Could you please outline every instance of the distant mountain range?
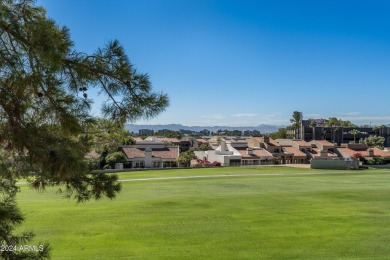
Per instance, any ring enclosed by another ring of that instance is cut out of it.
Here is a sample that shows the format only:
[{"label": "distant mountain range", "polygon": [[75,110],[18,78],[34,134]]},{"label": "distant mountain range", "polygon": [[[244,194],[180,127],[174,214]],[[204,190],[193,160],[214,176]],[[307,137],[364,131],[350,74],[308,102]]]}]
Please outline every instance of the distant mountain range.
[{"label": "distant mountain range", "polygon": [[240,127],[236,126],[186,126],[179,124],[154,125],[144,125],[128,124],[124,127],[128,130],[135,133],[138,133],[140,129],[150,129],[155,131],[159,130],[166,129],[177,131],[181,129],[185,130],[189,130],[198,132],[206,129],[212,132],[215,132],[219,130],[230,130],[228,131],[237,130],[243,131],[248,130],[257,130],[261,133],[270,133],[278,131],[278,129],[285,126],[279,125],[281,126],[275,125],[261,124],[257,126],[244,126]]},{"label": "distant mountain range", "polygon": [[[179,124],[168,124],[150,125],[146,125],[128,124],[124,127],[128,130],[135,133],[138,133],[140,129],[150,129],[155,131],[165,129],[177,131],[181,129],[185,130],[189,130],[197,132],[203,131],[201,130],[206,129],[212,132],[215,132],[219,130],[230,130],[228,131],[237,130],[243,131],[248,130],[257,130],[261,132],[259,133],[265,134],[270,133],[277,132],[279,128],[287,127],[283,125],[277,125],[261,124],[257,126],[186,126]],[[390,127],[389,123],[386,127]]]}]

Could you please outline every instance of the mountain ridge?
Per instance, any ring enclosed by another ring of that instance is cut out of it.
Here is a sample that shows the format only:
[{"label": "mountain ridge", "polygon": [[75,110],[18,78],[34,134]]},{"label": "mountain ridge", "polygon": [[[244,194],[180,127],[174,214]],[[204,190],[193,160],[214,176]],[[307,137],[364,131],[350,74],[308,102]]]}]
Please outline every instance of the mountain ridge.
[{"label": "mountain ridge", "polygon": [[197,132],[202,131],[204,128],[212,132],[215,132],[219,130],[230,130],[228,131],[237,130],[243,131],[250,130],[257,130],[261,133],[270,133],[278,131],[279,128],[286,127],[282,125],[278,125],[262,124],[255,126],[198,126],[187,126],[180,124],[158,124],[154,125],[142,124],[139,125],[135,124],[126,124],[125,127],[128,130],[132,132],[138,133],[140,129],[150,129],[155,131],[159,130],[166,129],[177,131],[181,129],[185,130],[189,130]]}]

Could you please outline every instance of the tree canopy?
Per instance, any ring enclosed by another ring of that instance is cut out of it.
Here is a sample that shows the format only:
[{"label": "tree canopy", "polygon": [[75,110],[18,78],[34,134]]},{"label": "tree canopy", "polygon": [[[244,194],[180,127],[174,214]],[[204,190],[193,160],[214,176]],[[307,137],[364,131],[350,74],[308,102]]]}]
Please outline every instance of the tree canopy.
[{"label": "tree canopy", "polygon": [[273,139],[286,139],[287,137],[287,132],[286,128],[279,128],[277,132],[271,133],[267,135]]},{"label": "tree canopy", "polygon": [[196,157],[193,151],[188,151],[181,153],[177,159],[177,162],[181,165],[185,167],[189,167],[191,162],[191,160],[196,159]]},{"label": "tree canopy", "polygon": [[138,73],[129,60],[119,42],[114,40],[90,55],[75,50],[67,28],[58,26],[55,22],[47,17],[43,8],[34,6],[33,1],[6,0],[1,3],[0,16],[1,41],[0,48],[0,141],[2,148],[11,154],[18,173],[23,176],[27,174],[36,176],[34,184],[39,187],[50,181],[58,183],[71,182],[77,175],[88,171],[83,164],[85,154],[90,151],[92,143],[87,135],[89,127],[97,122],[91,115],[90,109],[93,100],[84,97],[89,89],[96,89],[101,95],[105,95],[107,99],[102,106],[102,115],[117,123],[156,116],[168,106],[167,94],[153,92],[148,75]]},{"label": "tree canopy", "polygon": [[100,154],[105,153],[111,153],[117,151],[119,145],[133,145],[137,142],[130,136],[131,134],[129,131],[124,129],[124,125],[120,122],[114,122],[110,120],[104,118],[100,118],[95,120],[93,124],[89,124],[86,128],[86,136],[89,138],[92,145],[92,149],[96,152]]},{"label": "tree canopy", "polygon": [[[85,159],[86,154],[91,151],[96,143],[96,138],[91,138],[91,129],[98,128],[96,118],[92,117],[91,106],[94,100],[87,96],[95,91],[106,98],[101,107],[101,115],[117,125],[143,118],[151,118],[156,116],[169,105],[167,94],[154,92],[147,74],[139,73],[131,63],[119,41],[114,40],[90,54],[76,50],[68,29],[47,17],[44,9],[35,5],[35,0],[2,0],[0,4],[0,154],[7,154],[0,157],[0,181],[9,185],[0,185],[0,199],[12,206],[12,198],[16,195],[9,190],[17,190],[14,180],[20,177],[28,178],[35,189],[42,190],[47,186],[60,185],[65,196],[75,198],[78,202],[104,197],[113,198],[120,189],[116,175],[91,174],[89,166]],[[0,243],[5,245],[12,236],[12,228],[0,225]],[[16,224],[21,223],[22,217],[14,210],[15,214]]]},{"label": "tree canopy", "polygon": [[354,136],[354,143],[356,143],[356,135],[360,133],[360,131],[356,129],[353,129],[348,132]]},{"label": "tree canopy", "polygon": [[384,137],[375,135],[371,135],[363,139],[362,142],[366,144],[367,146],[372,147],[377,147],[381,149],[383,149],[384,145],[385,139]]},{"label": "tree canopy", "polygon": [[353,128],[357,127],[356,125],[347,120],[345,120],[339,119],[335,117],[330,117],[332,118],[329,118],[326,124],[327,126],[332,127],[344,127]]},{"label": "tree canopy", "polygon": [[299,126],[303,118],[303,116],[302,112],[296,111],[294,111],[292,117],[292,119],[290,119],[291,124],[292,123],[291,127],[294,129],[297,129]]}]

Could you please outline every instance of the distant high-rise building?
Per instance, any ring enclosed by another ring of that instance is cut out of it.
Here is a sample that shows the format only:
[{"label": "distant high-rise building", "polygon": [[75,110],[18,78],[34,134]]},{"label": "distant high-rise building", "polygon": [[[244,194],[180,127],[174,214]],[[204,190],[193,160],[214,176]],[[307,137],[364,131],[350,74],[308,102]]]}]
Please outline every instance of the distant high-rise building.
[{"label": "distant high-rise building", "polygon": [[182,133],[180,134],[187,135],[192,134],[195,132],[191,130],[189,130],[180,129],[178,130]]},{"label": "distant high-rise building", "polygon": [[200,131],[200,134],[206,136],[210,135],[211,132],[207,129],[202,129],[204,130]]},{"label": "distant high-rise building", "polygon": [[256,130],[247,130],[243,132],[243,135],[246,136],[259,136],[261,135],[260,131]]},{"label": "distant high-rise building", "polygon": [[139,131],[139,135],[143,136],[147,136],[154,135],[154,130],[148,129],[140,129]]},{"label": "distant high-rise building", "polygon": [[[390,146],[390,128],[385,126],[381,128],[376,127],[362,126],[351,127],[337,126],[328,126],[327,123],[328,120],[324,119],[309,119],[307,120],[302,120],[298,128],[289,130],[287,134],[293,135],[297,139],[302,139],[306,141],[315,140],[327,140],[333,143],[341,144],[342,143],[353,143],[357,142],[361,139],[367,138],[372,135],[376,135],[381,136],[385,138],[384,146]],[[352,130],[356,130],[356,134],[353,134]],[[316,123],[311,126],[311,122]]]}]

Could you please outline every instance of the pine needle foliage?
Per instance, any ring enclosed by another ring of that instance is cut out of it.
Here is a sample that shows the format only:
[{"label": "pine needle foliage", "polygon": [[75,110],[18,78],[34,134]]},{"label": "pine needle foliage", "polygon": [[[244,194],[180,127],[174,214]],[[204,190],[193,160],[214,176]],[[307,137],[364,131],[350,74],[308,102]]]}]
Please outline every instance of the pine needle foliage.
[{"label": "pine needle foliage", "polygon": [[[0,213],[0,244],[7,244],[11,238],[18,240],[12,233],[15,227],[22,223],[23,217],[17,208],[15,201],[15,179],[21,177],[30,179],[33,189],[42,190],[47,186],[57,185],[66,197],[74,198],[79,202],[106,197],[112,200],[120,190],[116,175],[91,174],[89,165],[85,159],[86,154],[93,149],[96,138],[91,137],[90,129],[97,121],[91,114],[92,99],[88,98],[88,92],[92,89],[107,98],[102,107],[102,115],[112,122],[120,125],[143,118],[153,118],[166,109],[169,103],[167,95],[153,91],[148,75],[137,72],[127,56],[122,45],[115,39],[91,54],[77,51],[71,39],[68,28],[57,25],[55,21],[47,17],[44,9],[35,5],[35,0],[1,0],[0,5],[0,178],[2,182],[0,189],[1,208]],[[43,254],[8,256],[3,258],[15,259],[47,257],[48,251]],[[32,234],[23,236],[28,240]]]}]

